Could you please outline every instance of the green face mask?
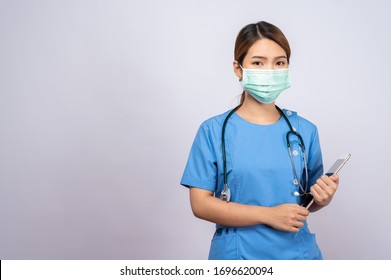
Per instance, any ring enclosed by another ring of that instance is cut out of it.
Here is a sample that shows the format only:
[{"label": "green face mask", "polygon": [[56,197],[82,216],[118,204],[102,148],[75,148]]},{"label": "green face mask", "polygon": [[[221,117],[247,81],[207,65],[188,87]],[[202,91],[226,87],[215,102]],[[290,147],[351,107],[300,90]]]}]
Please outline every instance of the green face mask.
[{"label": "green face mask", "polygon": [[253,96],[257,101],[261,103],[268,104],[273,103],[278,97],[280,93],[291,86],[291,81],[289,71],[289,69],[266,70],[260,69],[252,69],[242,68],[243,72],[243,76],[242,83],[243,89]]}]

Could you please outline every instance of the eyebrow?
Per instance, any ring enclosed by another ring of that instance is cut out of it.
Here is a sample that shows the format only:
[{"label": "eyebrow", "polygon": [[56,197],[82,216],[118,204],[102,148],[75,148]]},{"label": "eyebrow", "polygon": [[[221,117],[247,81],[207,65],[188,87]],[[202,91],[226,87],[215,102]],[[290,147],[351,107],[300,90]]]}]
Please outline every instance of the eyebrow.
[{"label": "eyebrow", "polygon": [[[254,56],[252,57],[250,58],[253,59],[255,58],[256,59],[267,59],[267,57],[261,56]],[[278,56],[273,59],[281,59],[282,58],[287,59],[287,57],[285,56]]]}]

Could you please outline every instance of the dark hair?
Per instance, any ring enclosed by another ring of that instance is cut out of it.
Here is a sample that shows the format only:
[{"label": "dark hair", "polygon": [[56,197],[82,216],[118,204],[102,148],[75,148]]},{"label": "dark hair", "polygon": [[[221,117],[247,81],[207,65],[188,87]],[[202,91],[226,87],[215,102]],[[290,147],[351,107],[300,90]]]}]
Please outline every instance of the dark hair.
[{"label": "dark hair", "polygon": [[[234,53],[234,58],[241,66],[245,56],[252,45],[257,41],[263,38],[269,39],[275,42],[285,51],[287,58],[288,63],[289,63],[291,52],[289,44],[287,39],[281,30],[277,27],[269,23],[264,21],[259,22],[254,24],[249,24],[243,28],[239,33],[236,39]],[[243,92],[240,103],[242,104],[244,100],[244,92]]]}]

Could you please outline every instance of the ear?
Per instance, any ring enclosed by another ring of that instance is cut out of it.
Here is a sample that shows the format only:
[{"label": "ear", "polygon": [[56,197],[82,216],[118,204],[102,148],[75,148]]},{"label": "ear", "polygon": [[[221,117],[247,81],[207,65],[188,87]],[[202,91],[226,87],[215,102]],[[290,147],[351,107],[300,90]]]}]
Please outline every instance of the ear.
[{"label": "ear", "polygon": [[235,60],[233,62],[233,67],[235,75],[239,78],[239,81],[243,80],[242,79],[242,69],[239,63]]}]

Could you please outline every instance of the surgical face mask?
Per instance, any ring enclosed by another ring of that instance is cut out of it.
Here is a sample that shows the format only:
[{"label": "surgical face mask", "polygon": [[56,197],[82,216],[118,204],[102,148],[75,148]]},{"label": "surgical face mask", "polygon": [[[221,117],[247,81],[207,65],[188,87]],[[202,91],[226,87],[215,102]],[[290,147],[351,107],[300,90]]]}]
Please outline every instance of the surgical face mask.
[{"label": "surgical face mask", "polygon": [[245,90],[261,103],[268,104],[273,103],[278,97],[280,93],[291,86],[291,81],[289,71],[289,69],[266,70],[262,69],[252,69],[242,68],[243,72],[242,85],[244,90]]}]

